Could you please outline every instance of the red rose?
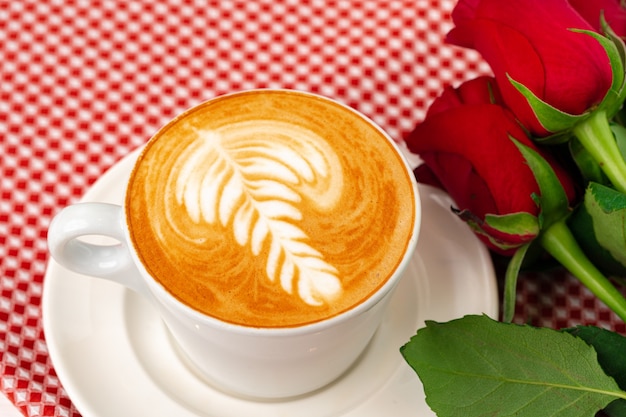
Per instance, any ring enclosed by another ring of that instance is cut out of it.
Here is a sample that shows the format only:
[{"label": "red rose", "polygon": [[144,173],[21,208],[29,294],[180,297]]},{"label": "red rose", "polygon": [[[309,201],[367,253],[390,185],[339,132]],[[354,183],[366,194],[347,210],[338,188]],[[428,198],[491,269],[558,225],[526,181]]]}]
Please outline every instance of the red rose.
[{"label": "red rose", "polygon": [[608,24],[616,34],[626,40],[626,7],[621,0],[569,0],[569,2],[579,14],[597,30],[601,32],[600,16],[602,11]]},{"label": "red rose", "polygon": [[601,102],[612,84],[612,71],[607,53],[599,42],[588,34],[571,31],[572,28],[594,31],[592,27],[564,0],[460,0],[452,14],[456,26],[448,35],[447,41],[457,45],[476,49],[491,66],[505,103],[525,127],[532,133],[539,136],[546,136],[555,132],[549,132],[540,124],[526,99],[511,83],[507,76],[527,87],[540,99],[561,111],[574,115],[582,114]]},{"label": "red rose", "polygon": [[[538,150],[508,110],[491,102],[499,95],[492,77],[481,77],[465,83],[457,89],[448,88],[430,106],[426,119],[411,132],[406,139],[409,149],[418,154],[457,204],[463,218],[470,221],[481,239],[492,249],[506,255],[535,238],[539,230],[530,230],[524,233],[513,234],[494,229],[484,222],[485,215],[504,215],[523,212],[538,216],[538,208],[531,195],[540,193],[532,172],[511,137],[539,152],[551,163],[571,200],[574,195],[574,187],[566,173],[547,155]],[[417,180],[421,179],[417,170]]]},{"label": "red rose", "polygon": [[502,99],[493,77],[487,76],[482,76],[462,84],[456,89],[450,86],[446,87],[441,94],[430,106],[427,111],[427,117],[439,112],[464,105],[479,104],[502,104]]}]

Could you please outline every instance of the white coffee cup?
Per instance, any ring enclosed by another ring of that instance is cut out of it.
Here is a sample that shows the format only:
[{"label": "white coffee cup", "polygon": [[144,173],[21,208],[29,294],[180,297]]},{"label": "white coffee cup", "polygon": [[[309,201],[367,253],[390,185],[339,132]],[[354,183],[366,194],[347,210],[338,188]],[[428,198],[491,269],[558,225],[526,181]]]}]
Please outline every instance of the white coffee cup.
[{"label": "white coffee cup", "polygon": [[[403,172],[410,178],[414,211],[408,244],[391,276],[366,299],[348,310],[316,322],[284,327],[270,327],[248,326],[221,320],[192,308],[174,296],[149,273],[132,241],[125,207],[103,203],[79,203],[65,208],[54,218],[48,233],[49,248],[54,259],[66,268],[85,275],[107,279],[121,284],[143,295],[158,311],[177,344],[182,355],[193,370],[206,381],[217,388],[235,395],[256,398],[282,398],[305,394],[327,385],[349,369],[366,347],[379,325],[391,294],[401,278],[416,246],[421,218],[421,212],[417,187],[410,168],[392,139],[371,121],[353,109],[340,105],[347,112],[366,121],[373,129],[377,129],[399,157],[389,162],[402,165]],[[91,244],[84,237],[94,235],[105,236],[114,240],[113,244]],[[285,90],[256,90],[251,94],[280,93]],[[287,91],[291,94],[321,99],[308,93]],[[186,116],[184,114],[170,123],[176,123]],[[143,164],[141,156],[135,166]]]}]

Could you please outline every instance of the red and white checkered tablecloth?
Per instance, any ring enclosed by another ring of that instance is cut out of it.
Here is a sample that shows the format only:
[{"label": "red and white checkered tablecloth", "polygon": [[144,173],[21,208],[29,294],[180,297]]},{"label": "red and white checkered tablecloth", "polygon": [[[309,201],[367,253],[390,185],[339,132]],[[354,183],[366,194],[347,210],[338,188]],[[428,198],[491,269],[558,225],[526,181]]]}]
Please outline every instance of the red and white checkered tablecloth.
[{"label": "red and white checkered tablecloth", "polygon": [[[48,259],[45,234],[52,217],[64,206],[77,201],[103,172],[150,137],[164,123],[183,110],[219,94],[248,88],[281,87],[313,91],[342,101],[370,116],[399,141],[424,115],[428,105],[446,84],[455,84],[489,71],[476,53],[445,45],[442,38],[451,27],[450,15],[454,0],[260,0],[208,1],[21,0],[0,2],[0,272],[0,390],[27,416],[78,416],[50,361],[42,328],[42,286]],[[624,332],[624,325],[572,278],[564,272],[526,276],[520,283],[517,320],[556,328],[579,323],[600,325]]]}]

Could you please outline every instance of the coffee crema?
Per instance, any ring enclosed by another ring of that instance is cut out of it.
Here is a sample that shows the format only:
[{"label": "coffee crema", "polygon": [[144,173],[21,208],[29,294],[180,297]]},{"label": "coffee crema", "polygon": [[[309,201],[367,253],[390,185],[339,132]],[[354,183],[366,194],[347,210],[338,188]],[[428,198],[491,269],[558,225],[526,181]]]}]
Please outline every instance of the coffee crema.
[{"label": "coffee crema", "polygon": [[399,157],[382,132],[351,109],[319,96],[287,90],[257,90],[218,97],[189,110],[166,125],[148,142],[131,176],[126,197],[127,219],[133,245],[147,270],[166,290],[193,309],[227,322],[254,327],[291,327],[319,321],[349,309],[368,298],[393,274],[407,249],[415,220],[415,197],[412,183]]}]

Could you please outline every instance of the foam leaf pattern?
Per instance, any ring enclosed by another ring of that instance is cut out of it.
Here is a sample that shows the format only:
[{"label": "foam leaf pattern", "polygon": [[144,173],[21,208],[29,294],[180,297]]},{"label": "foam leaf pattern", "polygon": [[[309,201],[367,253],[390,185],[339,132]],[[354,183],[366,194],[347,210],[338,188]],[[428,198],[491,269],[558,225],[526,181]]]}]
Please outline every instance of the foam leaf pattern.
[{"label": "foam leaf pattern", "polygon": [[[191,220],[230,227],[237,243],[242,246],[249,246],[253,255],[258,257],[267,252],[266,273],[270,281],[280,285],[287,293],[297,295],[306,303],[312,305],[324,305],[340,294],[342,289],[337,269],[325,261],[322,254],[308,243],[308,235],[297,225],[303,216],[297,204],[302,200],[302,191],[298,186],[330,175],[331,163],[318,146],[308,146],[305,153],[300,149],[293,149],[289,142],[278,140],[243,141],[235,145],[224,142],[218,132],[200,131],[198,138],[180,159],[187,162],[181,169],[175,187],[176,201],[184,206]],[[262,251],[265,245],[269,245],[269,251]]]}]

